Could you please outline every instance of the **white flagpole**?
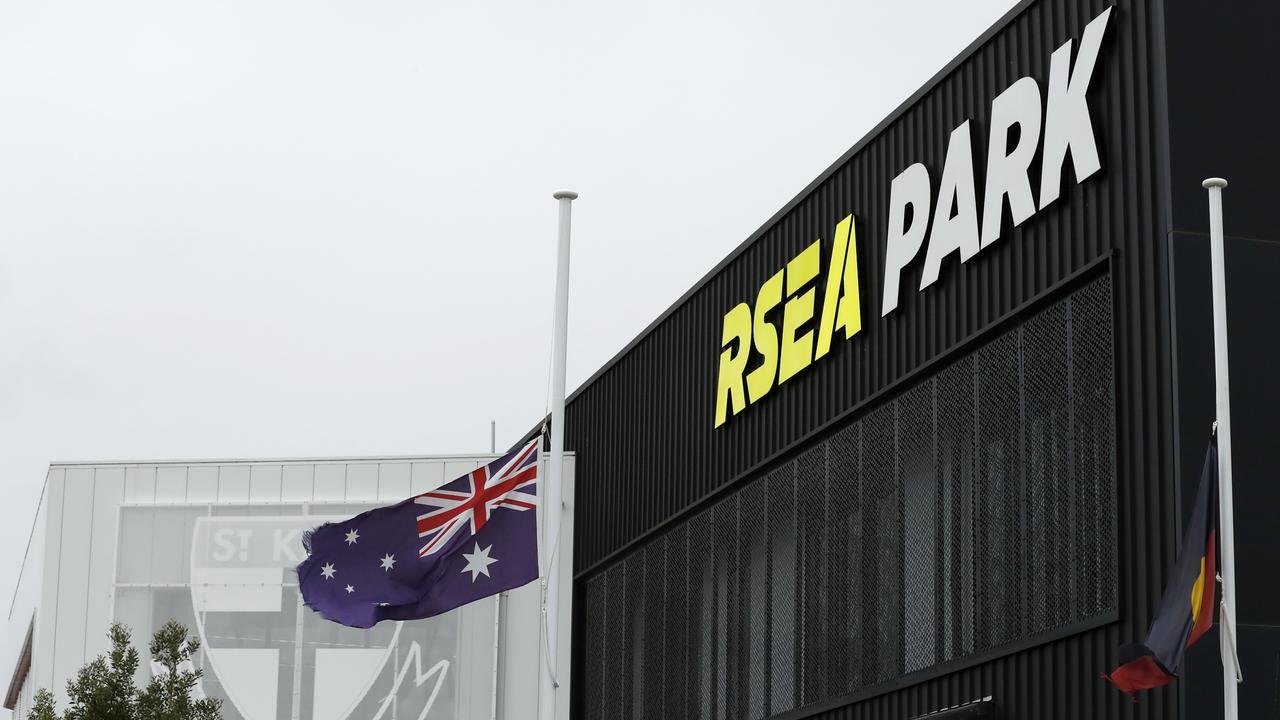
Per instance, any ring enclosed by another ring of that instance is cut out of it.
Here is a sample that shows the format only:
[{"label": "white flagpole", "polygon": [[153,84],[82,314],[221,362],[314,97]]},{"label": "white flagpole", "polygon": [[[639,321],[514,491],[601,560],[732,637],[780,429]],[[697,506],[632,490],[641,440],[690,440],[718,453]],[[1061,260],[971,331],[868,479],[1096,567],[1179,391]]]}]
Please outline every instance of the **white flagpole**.
[{"label": "white flagpole", "polygon": [[571,202],[579,196],[574,191],[560,191],[553,194],[559,205],[559,227],[551,377],[551,420],[549,468],[543,503],[544,530],[542,540],[546,555],[545,573],[542,579],[543,604],[542,613],[543,629],[538,720],[556,720],[558,679],[568,673],[568,664],[558,664],[557,646],[560,603],[559,592],[560,579],[558,543],[563,509],[562,492],[563,448],[565,401]]},{"label": "white flagpole", "polygon": [[1231,461],[1231,434],[1224,246],[1222,212],[1222,191],[1228,184],[1223,178],[1207,178],[1201,185],[1208,190],[1214,332],[1216,413],[1220,499],[1220,525],[1218,535],[1221,559],[1222,597],[1220,628],[1224,691],[1224,720],[1238,720],[1237,685],[1241,678],[1236,649],[1235,627],[1234,536]]}]

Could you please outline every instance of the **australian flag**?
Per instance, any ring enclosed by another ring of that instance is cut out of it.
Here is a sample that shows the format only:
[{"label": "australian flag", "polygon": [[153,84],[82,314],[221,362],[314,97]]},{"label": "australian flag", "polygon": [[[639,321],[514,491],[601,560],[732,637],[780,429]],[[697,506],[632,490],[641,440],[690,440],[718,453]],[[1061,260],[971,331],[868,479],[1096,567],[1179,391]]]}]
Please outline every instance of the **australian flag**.
[{"label": "australian flag", "polygon": [[309,555],[296,569],[304,603],[330,621],[364,629],[384,620],[410,620],[438,615],[468,603],[527,583],[538,578],[536,500],[539,437],[493,462],[443,486],[391,506],[370,510],[341,523],[328,523],[311,531],[303,541]]}]

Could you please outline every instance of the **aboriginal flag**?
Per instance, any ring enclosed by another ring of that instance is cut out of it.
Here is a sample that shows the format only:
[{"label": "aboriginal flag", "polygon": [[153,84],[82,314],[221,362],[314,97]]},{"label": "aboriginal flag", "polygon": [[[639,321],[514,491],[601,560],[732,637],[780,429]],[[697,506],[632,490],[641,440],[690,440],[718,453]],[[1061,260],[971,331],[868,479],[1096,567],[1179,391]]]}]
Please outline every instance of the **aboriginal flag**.
[{"label": "aboriginal flag", "polygon": [[1216,537],[1218,514],[1218,467],[1216,442],[1211,442],[1206,455],[1194,507],[1187,525],[1177,566],[1164,592],[1158,611],[1144,643],[1123,646],[1119,652],[1120,665],[1106,678],[1123,691],[1130,692],[1162,686],[1174,680],[1184,659],[1185,649],[1198,640],[1212,625],[1216,591]]}]

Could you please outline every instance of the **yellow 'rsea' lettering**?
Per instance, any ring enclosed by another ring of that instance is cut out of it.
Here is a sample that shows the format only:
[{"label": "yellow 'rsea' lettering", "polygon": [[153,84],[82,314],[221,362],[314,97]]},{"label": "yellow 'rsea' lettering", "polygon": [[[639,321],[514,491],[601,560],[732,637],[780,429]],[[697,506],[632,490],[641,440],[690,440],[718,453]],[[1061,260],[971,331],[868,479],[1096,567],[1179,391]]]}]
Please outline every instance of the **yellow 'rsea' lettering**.
[{"label": "yellow 'rsea' lettering", "polygon": [[[843,329],[845,338],[850,339],[861,330],[861,317],[855,229],[852,214],[839,222],[836,228],[817,329],[802,329],[814,319],[821,260],[821,240],[814,241],[762,284],[756,296],[754,310],[745,302],[736,306],[724,316],[716,400],[715,427],[723,425],[729,416],[738,414],[749,404],[756,403],[773,389],[828,353],[836,330]],[[781,334],[768,315],[783,304]],[[743,377],[754,349],[762,361]]]},{"label": "yellow 'rsea' lettering", "polygon": [[768,312],[780,305],[782,298],[784,271],[780,270],[762,285],[756,300],[753,331],[754,346],[763,358],[761,365],[748,374],[746,381],[750,403],[754,403],[772,388],[778,366],[778,339],[776,327],[766,319]]},{"label": "yellow 'rsea' lettering", "polygon": [[778,376],[779,385],[784,382],[811,363],[813,358],[813,334],[811,330],[797,336],[798,328],[814,317],[815,288],[811,287],[801,294],[796,295],[819,275],[821,240],[813,243],[788,263],[786,270],[787,289],[789,298],[784,308],[781,358]]},{"label": "yellow 'rsea' lettering", "polygon": [[846,340],[861,330],[859,286],[857,270],[856,231],[853,227],[852,216],[848,216],[837,225],[832,256],[827,278],[818,339],[814,359],[822,358],[829,351],[835,328],[844,328]]},{"label": "yellow 'rsea' lettering", "polygon": [[[719,428],[725,421],[731,399],[735,415],[745,408],[746,402],[742,376],[750,353],[751,331],[751,309],[746,303],[741,303],[725,314],[722,337],[722,349],[719,368],[715,426]],[[736,340],[737,353],[729,346]]]}]

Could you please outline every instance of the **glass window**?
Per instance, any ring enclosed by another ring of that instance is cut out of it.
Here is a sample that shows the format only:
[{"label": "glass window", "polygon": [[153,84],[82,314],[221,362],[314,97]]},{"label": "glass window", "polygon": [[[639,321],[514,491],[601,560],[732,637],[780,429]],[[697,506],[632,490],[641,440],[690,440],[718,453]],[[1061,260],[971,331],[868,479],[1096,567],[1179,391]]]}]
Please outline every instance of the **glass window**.
[{"label": "glass window", "polygon": [[116,575],[118,583],[151,583],[151,566],[153,558],[154,517],[155,509],[151,507],[121,507],[120,512],[119,537],[116,558]]}]

